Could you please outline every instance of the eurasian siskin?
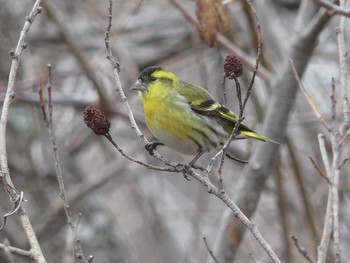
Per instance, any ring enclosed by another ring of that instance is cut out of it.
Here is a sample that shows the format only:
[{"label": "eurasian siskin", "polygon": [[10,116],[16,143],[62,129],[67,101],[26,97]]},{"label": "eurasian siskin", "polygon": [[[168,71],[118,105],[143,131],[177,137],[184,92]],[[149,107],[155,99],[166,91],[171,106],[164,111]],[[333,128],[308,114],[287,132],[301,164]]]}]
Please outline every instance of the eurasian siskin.
[{"label": "eurasian siskin", "polygon": [[[144,109],[144,113],[147,125],[151,132],[160,142],[153,142],[145,147],[151,152],[159,145],[165,145],[181,153],[188,155],[195,155],[194,159],[188,164],[192,166],[199,157],[204,153],[225,144],[233,130],[238,119],[236,115],[225,107],[213,99],[213,98],[207,90],[181,80],[174,74],[161,68],[162,67],[153,66],[144,69],[140,74],[137,81],[130,89],[139,91]],[[235,138],[252,138],[267,142],[267,138],[255,132],[243,124],[239,125],[239,135]]]}]

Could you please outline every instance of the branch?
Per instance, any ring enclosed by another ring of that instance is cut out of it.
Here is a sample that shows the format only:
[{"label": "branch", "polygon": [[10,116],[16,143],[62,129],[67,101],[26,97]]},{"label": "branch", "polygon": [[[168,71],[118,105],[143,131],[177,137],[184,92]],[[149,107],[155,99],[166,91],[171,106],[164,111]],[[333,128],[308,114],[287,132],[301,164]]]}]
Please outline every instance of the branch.
[{"label": "branch", "polygon": [[[17,74],[20,60],[20,56],[22,52],[27,46],[26,40],[31,26],[35,18],[43,10],[40,6],[41,0],[36,0],[30,13],[25,22],[18,41],[17,46],[15,51],[11,51],[10,53],[12,60],[7,89],[4,102],[2,108],[0,126],[0,164],[1,168],[0,177],[4,188],[12,202],[17,202],[20,194],[13,185],[9,171],[6,148],[6,129],[10,105],[15,96],[14,88],[17,77]],[[17,212],[23,228],[30,244],[33,257],[38,263],[45,263],[46,261],[42,252],[36,236],[28,216],[24,208],[19,204]]]},{"label": "branch", "polygon": [[3,251],[7,250],[13,254],[23,257],[33,260],[35,259],[30,251],[28,251],[14,247],[5,244],[1,244],[0,242],[0,249],[5,250]]},{"label": "branch", "polygon": [[56,175],[58,182],[60,194],[59,195],[62,201],[62,204],[64,208],[68,224],[73,234],[74,243],[73,246],[74,255],[74,259],[85,263],[90,262],[85,259],[79,240],[77,238],[77,233],[76,229],[79,223],[74,224],[70,207],[69,203],[66,197],[65,185],[64,185],[62,169],[60,163],[56,141],[55,130],[54,128],[53,117],[52,88],[52,82],[51,65],[49,64],[47,65],[48,73],[48,80],[47,84],[48,96],[48,114],[46,114],[45,103],[44,105],[43,96],[40,96],[42,93],[42,86],[40,86],[39,92],[40,105],[42,105],[41,109],[42,111],[42,116],[48,116],[48,118],[44,119],[46,125],[50,136],[51,146],[52,151],[55,164]]},{"label": "branch", "polygon": [[296,247],[298,251],[307,261],[307,262],[312,263],[314,263],[310,257],[309,258],[307,250],[303,247],[300,246],[298,240],[298,239],[295,235],[291,235],[292,240],[293,240]]},{"label": "branch", "polygon": [[350,17],[350,9],[346,9],[335,4],[329,1],[325,0],[314,0],[315,3],[327,9],[330,13],[332,15],[336,14],[347,17]]},{"label": "branch", "polygon": [[210,249],[205,236],[204,238],[203,236],[203,240],[205,244],[205,246],[211,257],[214,261],[216,263],[220,263],[216,258],[214,255],[212,250]]},{"label": "branch", "polygon": [[311,108],[315,115],[328,131],[331,131],[331,127],[328,124],[324,119],[317,108],[311,96],[306,89],[303,84],[297,72],[293,62],[291,59],[290,62],[293,71],[293,75],[297,82],[299,87],[302,91],[306,98]]}]

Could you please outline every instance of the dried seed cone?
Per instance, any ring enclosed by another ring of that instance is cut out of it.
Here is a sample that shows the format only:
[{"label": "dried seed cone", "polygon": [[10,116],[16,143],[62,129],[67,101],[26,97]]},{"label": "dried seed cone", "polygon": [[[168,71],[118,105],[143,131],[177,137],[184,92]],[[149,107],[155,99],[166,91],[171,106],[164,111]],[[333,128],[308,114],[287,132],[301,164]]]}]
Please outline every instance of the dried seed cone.
[{"label": "dried seed cone", "polygon": [[84,110],[83,115],[84,121],[87,126],[96,134],[99,135],[103,135],[108,133],[110,128],[111,124],[106,116],[104,116],[100,110],[91,106],[89,106]]},{"label": "dried seed cone", "polygon": [[232,79],[237,78],[242,76],[243,72],[243,68],[239,58],[232,54],[231,54],[227,56],[224,61],[224,72],[225,76],[229,79]]}]

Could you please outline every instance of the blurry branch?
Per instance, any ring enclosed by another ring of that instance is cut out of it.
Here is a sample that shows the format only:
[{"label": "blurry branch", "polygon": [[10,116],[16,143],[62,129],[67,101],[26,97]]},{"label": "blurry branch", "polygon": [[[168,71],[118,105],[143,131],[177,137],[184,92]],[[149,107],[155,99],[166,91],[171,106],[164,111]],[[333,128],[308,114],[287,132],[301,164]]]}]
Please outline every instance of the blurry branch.
[{"label": "blurry branch", "polygon": [[[327,252],[331,235],[332,233],[333,226],[332,209],[333,197],[331,193],[331,184],[329,184],[329,188],[328,195],[327,204],[324,223],[323,227],[323,231],[320,243],[318,247],[317,248],[317,262],[320,263],[324,263],[326,262]],[[331,174],[330,168],[329,161],[325,145],[325,138],[323,134],[319,134],[318,137],[319,146],[323,163],[325,167],[327,175]]]},{"label": "blurry branch", "polygon": [[[255,69],[256,61],[251,57],[247,54],[245,53],[224,36],[218,32],[216,32],[216,39],[218,43],[230,52],[231,52],[241,59],[242,62],[249,70],[254,71]],[[199,24],[195,16],[187,8],[181,0],[170,0],[170,1],[184,16],[184,17],[198,28],[199,28]],[[258,76],[263,78],[264,79],[268,79],[270,75],[269,71],[265,68],[261,66],[260,67],[257,72]]]},{"label": "blurry branch", "polygon": [[309,158],[312,163],[314,167],[318,172],[320,176],[326,180],[328,184],[332,184],[331,183],[328,177],[323,172],[314,159],[310,156],[309,157]]},{"label": "blurry branch", "polygon": [[312,110],[316,116],[326,129],[327,131],[331,131],[331,127],[327,124],[325,120],[320,113],[315,104],[311,96],[305,88],[296,70],[292,60],[290,60],[291,66],[292,66],[293,74],[299,86],[307,100]]},{"label": "blurry branch", "polygon": [[45,263],[46,261],[42,252],[36,236],[28,216],[21,202],[23,193],[19,193],[13,185],[9,171],[8,165],[6,145],[6,129],[10,105],[15,96],[14,86],[15,87],[21,52],[27,47],[26,40],[31,26],[35,18],[42,10],[40,6],[41,1],[37,0],[34,4],[29,16],[27,16],[17,44],[16,50],[10,52],[12,59],[11,67],[5,99],[2,107],[0,127],[0,162],[1,170],[0,175],[1,181],[5,190],[14,204],[14,207],[13,211],[17,211],[20,220],[29,242],[31,249],[31,253],[36,262]]},{"label": "blurry branch", "polygon": [[308,226],[307,229],[310,235],[312,244],[316,247],[318,243],[318,239],[317,228],[313,214],[312,203],[308,194],[307,195],[306,183],[304,179],[301,167],[301,160],[298,159],[296,152],[296,147],[293,147],[291,140],[288,139],[286,142],[289,154],[291,159],[294,172],[294,176],[299,190],[302,201],[305,216],[304,217]]},{"label": "blurry branch", "polygon": [[[343,120],[339,127],[336,127],[336,105],[337,101],[336,96],[336,84],[334,79],[332,79],[331,88],[331,108],[332,118],[330,126],[326,123],[325,123],[314,103],[311,96],[309,96],[306,90],[303,86],[292,62],[292,67],[294,76],[297,80],[299,87],[303,90],[309,104],[315,115],[326,128],[330,136],[332,148],[332,162],[329,161],[325,148],[324,135],[319,135],[319,144],[324,166],[325,166],[327,173],[326,177],[330,182],[329,187],[327,209],[326,213],[322,239],[320,244],[317,249],[318,257],[318,262],[322,263],[326,261],[328,246],[331,237],[331,233],[333,233],[333,245],[335,253],[335,262],[340,263],[341,261],[341,255],[339,225],[339,189],[338,189],[340,170],[342,164],[346,162],[346,158],[341,161],[341,150],[349,136],[350,123],[348,97],[347,92],[347,83],[346,79],[347,69],[345,60],[346,56],[344,41],[345,17],[340,17],[340,25],[338,29],[338,45],[339,53],[340,75],[341,97],[343,101]],[[321,175],[323,174],[315,163],[312,164]],[[340,1],[340,6],[344,6],[346,1]]]},{"label": "blurry branch", "polygon": [[350,9],[345,9],[343,6],[341,7],[330,1],[326,0],[314,0],[315,3],[325,8],[333,15],[333,14],[337,14],[343,16],[350,17]]},{"label": "blurry branch", "polygon": [[[343,104],[342,103],[344,121],[340,127],[340,131],[343,137],[348,137],[350,128],[350,114],[348,94],[347,85],[348,74],[347,61],[349,49],[348,51],[348,44],[345,48],[345,28],[346,18],[343,16],[341,16],[339,26],[337,31],[338,35],[337,34],[338,46],[339,59],[340,71],[340,80],[341,96]],[[343,8],[345,7],[345,0],[340,0],[340,7]],[[333,91],[335,88],[335,83],[333,86]]]},{"label": "blurry branch", "polygon": [[74,256],[74,261],[78,260],[84,263],[91,262],[93,257],[90,256],[91,261],[85,259],[80,242],[77,238],[77,232],[78,222],[76,225],[73,221],[71,210],[66,195],[65,186],[63,180],[63,175],[58,153],[58,149],[56,143],[55,133],[53,119],[52,87],[51,66],[50,64],[47,65],[48,71],[48,80],[47,84],[48,98],[48,114],[46,110],[43,96],[42,81],[40,81],[39,92],[39,97],[43,119],[47,127],[50,136],[51,144],[52,151],[55,164],[56,176],[58,181],[60,193],[59,195],[62,201],[68,223],[69,226],[73,234],[74,240],[73,248]]},{"label": "blurry branch", "polygon": [[314,263],[312,259],[309,257],[308,252],[304,247],[300,246],[299,241],[298,243],[298,239],[295,235],[291,235],[292,240],[293,240],[296,247],[299,252],[307,261],[307,262],[312,263]]},{"label": "blurry branch", "polygon": [[[52,98],[52,102],[56,105],[60,105],[74,108],[81,111],[85,109],[88,105],[90,105],[94,103],[94,101],[81,98],[68,97],[65,95],[59,94],[55,94],[55,98]],[[37,96],[30,94],[18,94],[14,100],[14,103],[25,103],[38,105],[38,101]],[[116,110],[112,111],[116,114],[119,114]]]},{"label": "blurry branch", "polygon": [[91,62],[83,50],[82,51],[81,45],[77,39],[72,35],[70,28],[66,24],[64,20],[51,0],[43,0],[42,5],[46,11],[49,17],[54,21],[56,25],[59,30],[63,40],[70,49],[72,53],[80,64],[82,68],[85,72],[95,88],[98,94],[100,99],[99,104],[108,112],[112,107],[112,103],[110,102],[110,98],[103,88],[102,83],[99,78],[97,74],[97,70],[92,66]]},{"label": "blurry branch", "polygon": [[[268,255],[273,262],[280,262],[277,256],[263,237],[259,231],[256,225],[251,222],[242,212],[239,208],[225,192],[220,190],[212,184],[207,176],[203,176],[195,171],[195,169],[182,164],[171,162],[167,160],[157,152],[154,150],[154,156],[168,166],[172,167],[177,173],[183,173],[185,178],[189,175],[201,183],[207,189],[208,193],[212,194],[219,198],[233,213],[233,216],[238,219],[248,228],[254,237]],[[116,89],[121,98],[129,116],[132,128],[143,141],[145,144],[149,142],[142,133],[138,127],[133,116],[133,114],[128,102],[127,98],[124,93],[121,84],[118,71],[119,71],[119,63],[113,56],[109,43],[109,37],[112,24],[112,0],[109,0],[109,6],[108,10],[109,12],[108,23],[105,35],[105,43],[108,54],[107,58],[111,64],[115,79]]]},{"label": "blurry branch", "polygon": [[[99,189],[109,182],[111,179],[118,178],[118,175],[123,173],[121,172],[126,169],[126,164],[123,158],[111,163],[107,166],[104,167],[94,174],[90,175],[92,179],[73,186],[68,189],[66,195],[69,200],[71,205],[74,205],[88,195]],[[61,202],[56,202],[51,205],[50,209],[46,211],[40,222],[35,225],[37,230],[37,235],[39,239],[43,236],[48,233],[52,227],[61,216],[60,215],[64,213],[64,208]]]},{"label": "blurry branch", "polygon": [[220,263],[216,258],[213,253],[213,252],[210,248],[207,242],[206,237],[203,237],[203,239],[205,246],[211,257],[214,261],[216,263]]},{"label": "blurry branch", "polygon": [[35,258],[33,256],[31,251],[28,251],[24,250],[14,247],[11,246],[6,244],[1,244],[0,242],[0,249],[4,251],[6,251],[6,250],[11,253],[19,256],[24,257],[28,259],[34,260]]},{"label": "blurry branch", "polygon": [[[250,161],[236,185],[234,199],[236,203],[243,211],[246,216],[251,217],[255,210],[266,181],[270,174],[276,157],[278,152],[278,145],[271,143],[257,145]],[[267,108],[263,132],[267,137],[272,139],[281,143],[285,142],[286,132],[286,127],[288,123],[290,113],[294,103],[297,91],[291,68],[288,61],[285,61],[277,75],[274,83],[272,96]],[[318,36],[330,18],[326,11],[321,10],[308,23],[303,25],[301,31],[295,35],[289,50],[289,56],[295,63],[297,72],[302,75],[311,56],[317,40]],[[221,230],[218,234],[218,239],[216,243],[214,251],[216,255],[223,257],[218,259],[221,262],[232,262],[245,230],[231,217],[228,211],[223,218]]]},{"label": "blurry branch", "polygon": [[293,256],[291,248],[290,232],[290,227],[288,203],[288,199],[286,191],[284,186],[285,184],[282,169],[283,169],[279,162],[276,166],[275,178],[274,178],[276,185],[276,191],[277,203],[279,219],[280,220],[279,224],[282,230],[283,244],[283,254],[285,259],[285,263],[293,263]]}]

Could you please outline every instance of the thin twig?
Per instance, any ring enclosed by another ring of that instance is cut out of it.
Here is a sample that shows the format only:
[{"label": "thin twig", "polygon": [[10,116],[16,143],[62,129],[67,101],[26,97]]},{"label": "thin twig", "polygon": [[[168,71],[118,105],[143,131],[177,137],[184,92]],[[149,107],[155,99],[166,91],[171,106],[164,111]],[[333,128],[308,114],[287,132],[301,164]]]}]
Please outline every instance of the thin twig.
[{"label": "thin twig", "polygon": [[298,84],[298,85],[302,91],[306,98],[311,108],[315,115],[320,121],[327,130],[330,131],[331,129],[328,124],[324,119],[318,110],[312,98],[307,91],[302,83],[298,73],[297,73],[296,69],[292,60],[290,60],[290,62],[293,72],[294,77]]},{"label": "thin twig", "polygon": [[346,162],[350,160],[350,155],[346,157],[345,157],[342,162],[338,167],[339,171],[346,163]]},{"label": "thin twig", "polygon": [[138,160],[129,155],[124,152],[122,148],[120,148],[116,142],[113,139],[109,133],[108,133],[104,135],[108,140],[108,141],[112,143],[112,144],[119,152],[119,153],[127,159],[131,161],[146,167],[147,168],[160,171],[174,172],[177,171],[173,168],[167,168],[156,166],[151,165]]},{"label": "thin twig", "polygon": [[262,41],[260,23],[254,7],[250,0],[246,0],[246,4],[247,3],[254,16],[257,30],[257,50],[256,61],[251,79],[244,98],[242,103],[242,96],[240,84],[236,76],[232,76],[235,82],[237,99],[238,97],[239,109],[240,109],[238,119],[230,136],[227,143],[223,146],[221,159],[218,170],[219,182],[222,187],[222,177],[221,175],[224,162],[228,148],[231,143],[239,133],[239,127],[245,117],[243,117],[245,108],[251,94],[255,80],[255,78],[259,68],[262,51]]},{"label": "thin twig", "polygon": [[263,47],[262,41],[261,28],[259,19],[256,12],[255,8],[250,0],[245,0],[245,1],[248,5],[255,18],[256,27],[257,31],[257,52],[255,64],[253,71],[253,72],[250,83],[247,89],[246,95],[244,101],[243,100],[242,115],[240,115],[240,118],[244,117],[243,116],[243,112],[251,94],[256,75],[257,75],[260,65],[260,61],[262,54],[262,45]]},{"label": "thin twig", "polygon": [[308,254],[307,250],[303,247],[299,245],[298,239],[295,235],[291,235],[292,240],[293,240],[296,247],[299,253],[310,263],[314,263],[312,259],[308,256]]},{"label": "thin twig", "polygon": [[45,109],[45,105],[43,95],[43,85],[42,81],[43,82],[42,78],[43,78],[41,74],[39,81],[39,89],[38,94],[39,92],[39,98],[40,106],[44,122],[47,123],[47,118]]},{"label": "thin twig", "polygon": [[205,246],[211,257],[214,261],[215,263],[219,263],[219,262],[214,255],[212,250],[210,249],[205,236],[204,238],[203,236],[203,239]]},{"label": "thin twig", "polygon": [[331,121],[332,119],[331,126],[331,130],[333,130],[335,129],[336,119],[336,106],[337,102],[336,95],[336,82],[334,78],[332,78],[331,85],[331,89],[332,91],[330,99],[331,99]]},{"label": "thin twig", "polygon": [[[48,75],[47,87],[48,95],[48,119],[46,120],[46,124],[50,136],[51,146],[52,151],[55,164],[56,175],[59,187],[60,195],[59,193],[60,198],[61,198],[68,224],[73,234],[74,240],[73,248],[75,260],[86,263],[87,262],[84,256],[82,248],[79,242],[77,242],[77,224],[74,224],[70,207],[69,203],[66,197],[65,185],[64,184],[62,168],[60,163],[57,144],[56,143],[56,139],[54,126],[53,115],[52,90],[52,74],[51,65],[49,64],[47,65]],[[46,112],[45,106],[44,108],[42,112]]]},{"label": "thin twig", "polygon": [[325,175],[314,159],[310,156],[309,157],[309,158],[312,163],[314,167],[322,178],[326,180],[328,184],[331,184],[330,180],[327,175]]},{"label": "thin twig", "polygon": [[221,84],[223,92],[223,105],[226,105],[227,101],[226,86],[226,77],[224,74],[223,79],[223,80]]}]

